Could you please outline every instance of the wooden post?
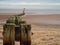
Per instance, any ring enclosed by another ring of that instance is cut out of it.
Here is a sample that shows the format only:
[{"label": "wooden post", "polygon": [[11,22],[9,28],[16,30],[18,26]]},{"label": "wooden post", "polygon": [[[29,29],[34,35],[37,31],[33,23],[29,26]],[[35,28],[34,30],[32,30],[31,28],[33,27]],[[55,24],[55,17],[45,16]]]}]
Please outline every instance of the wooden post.
[{"label": "wooden post", "polygon": [[21,28],[20,31],[21,29],[20,36],[20,45],[31,45],[31,37],[30,33],[31,33],[26,24],[21,24],[20,27]]},{"label": "wooden post", "polygon": [[3,37],[3,45],[15,45],[15,41],[14,43],[15,39],[15,25],[13,24],[9,24],[11,23],[7,24],[9,23],[6,24],[2,27],[4,28]]},{"label": "wooden post", "polygon": [[24,45],[25,40],[25,36],[24,31],[25,29],[22,23],[20,26],[20,45]]},{"label": "wooden post", "polygon": [[[26,32],[27,30],[27,43],[26,41],[27,45],[31,45],[31,25],[26,24],[25,29]],[[25,32],[25,34],[26,34],[26,33]]]}]

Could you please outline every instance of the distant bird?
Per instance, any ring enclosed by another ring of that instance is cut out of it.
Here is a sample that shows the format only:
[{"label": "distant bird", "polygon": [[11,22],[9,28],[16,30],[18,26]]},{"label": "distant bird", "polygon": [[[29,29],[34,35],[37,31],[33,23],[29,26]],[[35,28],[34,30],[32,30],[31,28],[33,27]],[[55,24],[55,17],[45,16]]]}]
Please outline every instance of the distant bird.
[{"label": "distant bird", "polygon": [[17,16],[21,16],[25,15],[25,7],[23,10],[23,13],[18,14]]}]

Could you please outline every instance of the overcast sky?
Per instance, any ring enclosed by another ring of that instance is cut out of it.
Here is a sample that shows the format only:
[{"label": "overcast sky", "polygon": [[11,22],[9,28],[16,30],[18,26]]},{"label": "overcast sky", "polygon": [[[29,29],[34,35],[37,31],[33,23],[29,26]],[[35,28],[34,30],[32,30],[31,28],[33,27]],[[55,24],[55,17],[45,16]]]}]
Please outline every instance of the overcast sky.
[{"label": "overcast sky", "polygon": [[6,8],[10,9],[9,8],[15,9],[13,8],[17,9],[16,8],[18,9],[23,8],[27,8],[40,9],[60,9],[60,0],[0,0],[0,8],[6,9],[4,8],[8,9]]}]

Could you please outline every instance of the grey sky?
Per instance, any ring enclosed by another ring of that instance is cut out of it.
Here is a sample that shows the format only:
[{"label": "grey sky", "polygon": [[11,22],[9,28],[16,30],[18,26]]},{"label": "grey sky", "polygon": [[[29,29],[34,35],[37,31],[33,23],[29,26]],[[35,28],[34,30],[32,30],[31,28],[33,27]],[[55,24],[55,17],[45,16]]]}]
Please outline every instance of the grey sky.
[{"label": "grey sky", "polygon": [[60,0],[0,0],[0,8],[25,8],[23,7],[28,8],[40,8],[45,9],[43,8],[48,9],[60,9]]},{"label": "grey sky", "polygon": [[56,3],[60,3],[60,0],[0,0],[0,1],[4,1],[13,2],[45,2]]}]

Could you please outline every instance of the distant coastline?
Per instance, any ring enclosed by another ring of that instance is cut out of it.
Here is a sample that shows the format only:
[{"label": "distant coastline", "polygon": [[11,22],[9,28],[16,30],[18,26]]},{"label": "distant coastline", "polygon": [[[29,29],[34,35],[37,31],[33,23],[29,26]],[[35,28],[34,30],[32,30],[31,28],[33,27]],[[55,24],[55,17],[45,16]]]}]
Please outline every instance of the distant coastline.
[{"label": "distant coastline", "polygon": [[[41,13],[41,15],[54,14],[60,14],[60,9],[26,9],[25,11],[26,15],[40,15]],[[0,9],[0,14],[4,14],[2,13],[7,14],[5,13],[13,14],[17,14],[22,13],[22,9]]]}]

